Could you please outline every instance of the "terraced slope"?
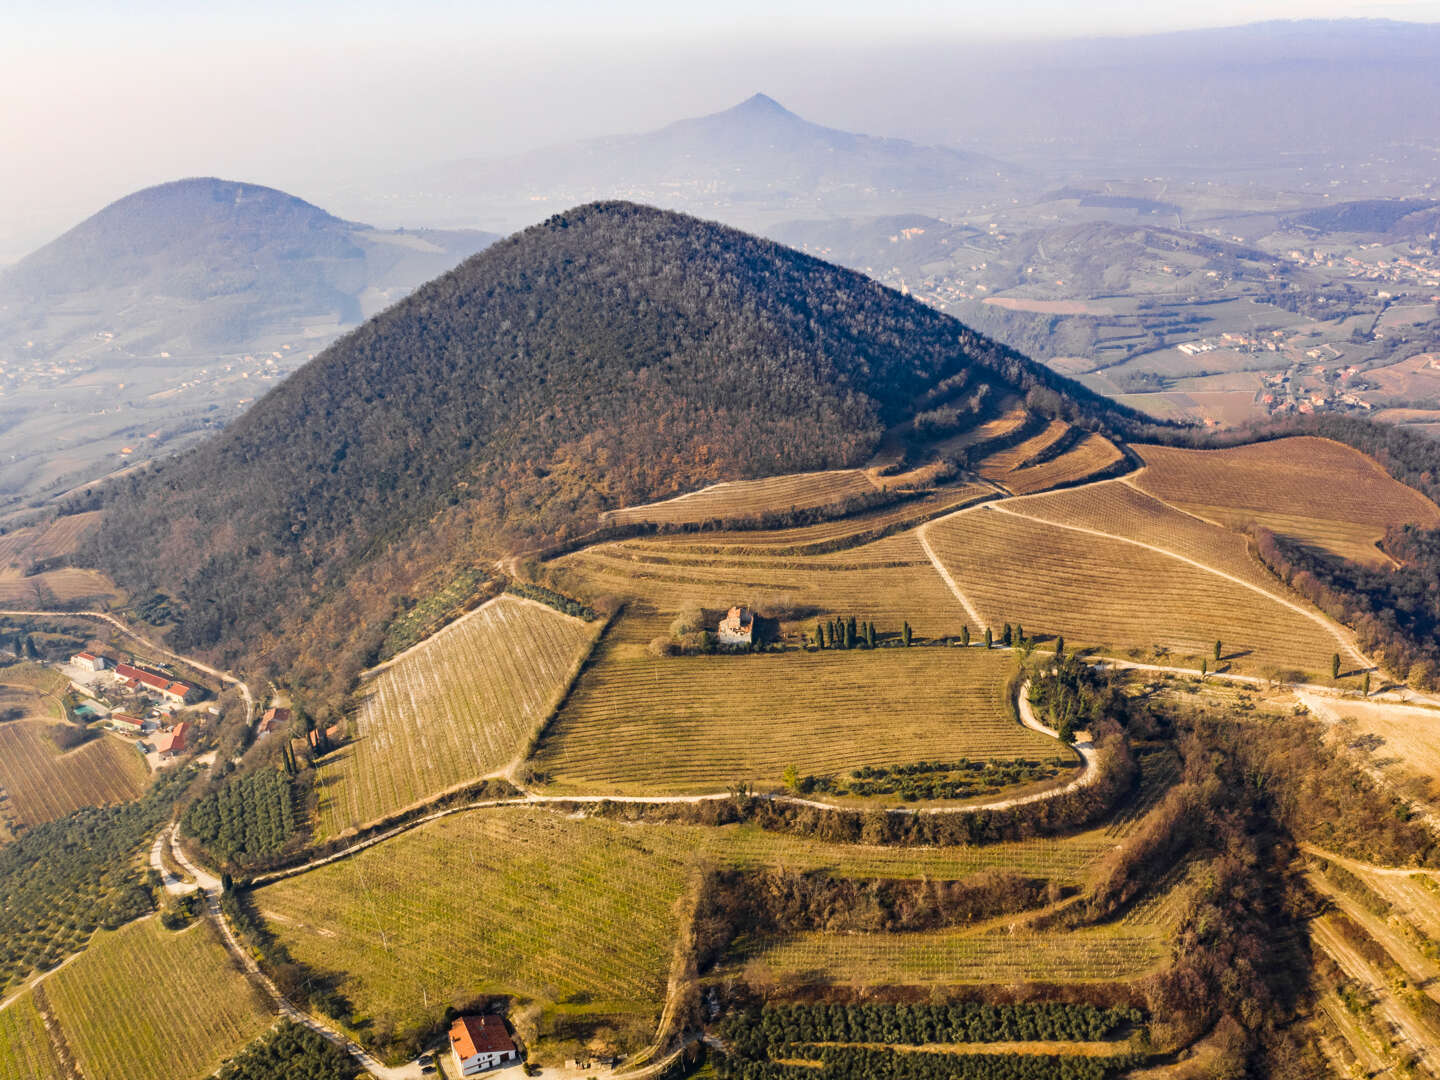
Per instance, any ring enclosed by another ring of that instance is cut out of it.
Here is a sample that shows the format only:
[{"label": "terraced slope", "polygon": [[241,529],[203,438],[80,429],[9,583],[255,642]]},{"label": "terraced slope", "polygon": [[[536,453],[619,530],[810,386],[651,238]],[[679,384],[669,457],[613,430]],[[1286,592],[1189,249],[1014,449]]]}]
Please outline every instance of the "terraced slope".
[{"label": "terraced slope", "polygon": [[1151,655],[1157,644],[1192,663],[1213,650],[1215,640],[1221,640],[1232,664],[1242,671],[1263,672],[1266,668],[1297,669],[1313,677],[1328,676],[1331,655],[1342,647],[1333,632],[1306,615],[1256,593],[1252,589],[1163,554],[1119,540],[1068,529],[983,506],[928,525],[926,534],[938,557],[965,596],[991,626],[1020,622],[1028,634],[1064,635],[1068,642]]},{"label": "terraced slope", "polygon": [[840,504],[851,498],[875,493],[879,488],[861,468],[782,475],[761,479],[720,483],[667,500],[605,512],[600,515],[601,525],[621,525],[645,522],[674,524],[741,517]]},{"label": "terraced slope", "polygon": [[370,822],[418,801],[501,770],[513,760],[558,701],[601,626],[568,616],[540,604],[506,594],[488,603],[387,663],[362,682],[352,720],[353,734],[348,743],[325,758],[318,770],[320,832],[328,836]]},{"label": "terraced slope", "polygon": [[1243,529],[1253,521],[1291,539],[1364,563],[1386,565],[1386,557],[1374,547],[1388,526],[1409,523],[1440,527],[1440,508],[1412,489],[1393,479],[1372,459],[1338,442],[1304,435],[1221,450],[1201,451],[1152,446],[1135,447],[1147,465],[1133,480],[1138,487],[1167,502],[1228,527]]},{"label": "terraced slope", "polygon": [[787,765],[803,774],[838,775],[863,765],[898,765],[924,760],[1051,758],[1063,752],[1057,742],[1014,722],[1004,693],[1013,665],[1008,654],[977,649],[921,648],[747,656],[655,657],[623,632],[604,644],[548,732],[535,762],[551,793],[681,794],[722,791],[740,780],[768,789],[778,787]]},{"label": "terraced slope", "polygon": [[32,993],[24,991],[0,1012],[0,1076],[38,1080],[69,1080],[55,1051]]}]

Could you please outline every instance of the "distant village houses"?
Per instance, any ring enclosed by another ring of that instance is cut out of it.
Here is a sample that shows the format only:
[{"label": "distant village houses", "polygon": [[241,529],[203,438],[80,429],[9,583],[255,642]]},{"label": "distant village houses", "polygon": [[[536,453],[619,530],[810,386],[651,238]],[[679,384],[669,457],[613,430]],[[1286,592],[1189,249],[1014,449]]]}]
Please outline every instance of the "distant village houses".
[{"label": "distant village houses", "polygon": [[733,606],[719,623],[717,636],[721,645],[747,645],[752,642],[754,630],[754,612],[743,606]]},{"label": "distant village houses", "polygon": [[518,1060],[518,1052],[507,1030],[503,1017],[493,1014],[481,1016],[461,1016],[455,1020],[450,1030],[450,1040],[457,1068],[461,1076],[473,1076]]}]

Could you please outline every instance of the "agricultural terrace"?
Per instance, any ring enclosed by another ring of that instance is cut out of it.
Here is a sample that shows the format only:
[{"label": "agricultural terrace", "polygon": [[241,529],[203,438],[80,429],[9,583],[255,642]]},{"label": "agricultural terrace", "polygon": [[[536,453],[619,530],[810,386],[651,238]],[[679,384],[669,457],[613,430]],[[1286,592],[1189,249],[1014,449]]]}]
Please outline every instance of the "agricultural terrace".
[{"label": "agricultural terrace", "polygon": [[921,638],[959,634],[965,612],[935,572],[914,533],[902,533],[850,549],[819,555],[710,554],[703,550],[691,554],[680,545],[645,539],[603,545],[562,557],[554,563],[566,590],[584,596],[611,594],[632,601],[619,623],[643,643],[666,633],[676,614],[694,606],[723,612],[735,603],[748,603],[763,615],[792,616],[784,621],[784,631],[812,631],[815,618],[846,616],[875,622],[878,632],[894,635],[907,620]]},{"label": "agricultural terrace", "polygon": [[30,1080],[68,1080],[56,1054],[32,993],[28,990],[16,995],[9,1005],[0,1010],[0,1076]]},{"label": "agricultural terrace", "polygon": [[25,569],[37,560],[75,554],[84,535],[99,522],[102,511],[91,511],[79,514],[60,517],[45,526],[34,526],[14,530],[0,537],[0,565]]},{"label": "agricultural terrace", "polygon": [[1318,698],[1307,695],[1307,702],[1315,713],[1326,719],[1340,721],[1333,734],[1353,748],[1367,747],[1371,752],[1370,763],[1388,775],[1409,795],[1431,800],[1440,799],[1440,711],[1433,707],[1409,706],[1388,702],[1347,699]]},{"label": "agricultural terrace", "polygon": [[1068,450],[1049,460],[1007,473],[999,481],[1018,496],[1045,490],[1061,485],[1077,483],[1117,464],[1125,457],[1117,446],[1102,436],[1092,433],[1084,437]]},{"label": "agricultural terrace", "polygon": [[1009,654],[978,649],[927,647],[773,654],[656,657],[621,627],[601,648],[546,735],[534,765],[553,793],[673,794],[723,791],[739,780],[773,790],[790,764],[802,775],[842,774],[863,765],[901,765],[924,760],[1051,758],[1067,754],[1056,741],[1016,723],[1006,697],[1006,684],[1014,669]]},{"label": "agricultural terrace", "polygon": [[184,1080],[209,1076],[226,1059],[265,1030],[271,1022],[267,1001],[236,968],[208,920],[178,932],[164,930],[156,918],[146,918],[112,932],[100,931],[82,954],[44,981],[45,993],[64,1038],[87,1080]]},{"label": "agricultural terrace", "polygon": [[584,622],[532,601],[505,594],[489,602],[379,668],[363,680],[352,720],[352,739],[324,759],[318,770],[320,834],[331,835],[355,828],[444,791],[506,768],[557,704],[602,625]]},{"label": "agricultural terrace", "polygon": [[789,474],[753,480],[722,482],[667,500],[604,512],[600,516],[600,523],[606,526],[645,523],[675,524],[737,518],[840,504],[851,498],[873,494],[881,488],[860,468]]},{"label": "agricultural terrace", "polygon": [[1155,546],[1246,582],[1267,593],[1284,597],[1287,591],[1252,553],[1245,536],[1181,511],[1136,488],[1126,478],[1069,490],[1057,491],[1006,501],[1001,509],[1008,512],[1067,527],[1090,530]]},{"label": "agricultural terrace", "polygon": [[429,822],[347,859],[253,890],[250,901],[294,958],[321,973],[345,972],[339,990],[355,1005],[357,1021],[389,1019],[399,1032],[434,1021],[445,1008],[485,994],[512,994],[544,1004],[570,1000],[566,1013],[630,1014],[638,1043],[647,1040],[660,1002],[681,915],[677,903],[693,870],[702,864],[743,869],[822,870],[841,877],[955,880],[986,870],[1004,869],[1079,886],[1129,829],[1099,828],[1064,837],[957,847],[910,847],[833,843],[749,825],[707,826],[632,824],[529,808],[466,811]]},{"label": "agricultural terrace", "polygon": [[109,578],[98,571],[74,568],[62,568],[28,576],[18,569],[0,571],[0,606],[32,608],[74,603],[81,601],[97,603],[115,603],[120,601],[121,593]]},{"label": "agricultural terrace", "polygon": [[807,932],[774,939],[749,938],[739,941],[722,963],[721,974],[743,971],[748,981],[763,983],[773,979],[803,975],[833,984],[857,986],[988,985],[1027,982],[1088,982],[1132,979],[1155,971],[1170,959],[1170,943],[1187,909],[1194,888],[1189,871],[1183,866],[1169,872],[1117,921],[1084,928],[1035,930],[1016,923],[1016,916],[1004,916],[976,926],[914,933],[849,933]]},{"label": "agricultural terrace", "polygon": [[463,1005],[485,994],[508,994],[546,1004],[568,1002],[567,1013],[631,1014],[639,1024],[636,1046],[648,1039],[660,1008],[681,916],[677,904],[689,877],[693,854],[667,829],[628,826],[596,819],[578,820],[540,809],[474,811],[437,819],[358,855],[252,891],[251,901],[296,960],[321,972],[344,972],[337,989],[354,1004],[357,1021],[393,1022],[398,1033],[435,1022],[448,1005]]},{"label": "agricultural terrace", "polygon": [[[1065,438],[1071,426],[1062,420],[1052,420],[1036,433],[1008,446],[990,451],[978,460],[976,468],[982,476],[995,481],[1003,481],[1005,475],[1020,469],[1032,458],[1045,452]],[[1032,422],[1038,421],[1039,417],[1031,417]],[[1020,433],[1018,426],[1013,433]]]},{"label": "agricultural terrace", "polygon": [[1410,523],[1431,527],[1440,526],[1440,509],[1418,492],[1393,479],[1372,459],[1338,442],[1304,435],[1221,450],[1198,451],[1152,446],[1137,447],[1147,466],[1133,478],[1137,486],[1160,499],[1225,526],[1243,529],[1252,521],[1293,540],[1322,548],[1339,556],[1374,565],[1386,565],[1386,558],[1374,547],[1389,526]]},{"label": "agricultural terrace", "polygon": [[963,592],[992,628],[1006,622],[1022,624],[1027,634],[1063,635],[1069,643],[1144,654],[1158,645],[1191,663],[1212,652],[1216,639],[1223,641],[1227,660],[1238,670],[1263,674],[1267,668],[1301,671],[1313,677],[1328,676],[1332,654],[1343,649],[1333,630],[1302,613],[1221,576],[1135,544],[1063,528],[987,507],[946,518],[927,527],[928,540]]},{"label": "agricultural terrace", "polygon": [[15,824],[26,825],[57,819],[80,807],[125,802],[139,797],[149,783],[149,768],[133,746],[115,737],[101,736],[63,754],[51,737],[62,726],[52,721],[27,719],[0,723],[0,789],[6,800],[0,813]]},{"label": "agricultural terrace", "polygon": [[809,525],[771,529],[747,529],[671,534],[647,538],[648,548],[658,555],[673,551],[692,556],[704,553],[774,556],[779,554],[818,555],[860,546],[981,499],[995,497],[995,488],[983,483],[956,483],[939,487],[928,493],[899,503]]}]

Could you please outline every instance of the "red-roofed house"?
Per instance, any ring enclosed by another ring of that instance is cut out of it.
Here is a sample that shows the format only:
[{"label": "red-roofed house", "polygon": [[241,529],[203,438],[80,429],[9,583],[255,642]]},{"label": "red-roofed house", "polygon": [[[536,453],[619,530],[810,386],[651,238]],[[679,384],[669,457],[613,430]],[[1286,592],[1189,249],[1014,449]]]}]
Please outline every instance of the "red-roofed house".
[{"label": "red-roofed house", "polygon": [[110,723],[118,730],[133,734],[140,734],[143,729],[143,723],[139,718],[123,713],[115,712],[110,715]]},{"label": "red-roofed house", "polygon": [[288,729],[291,721],[291,709],[283,707],[272,707],[265,712],[257,729],[257,737],[264,737],[274,732]]},{"label": "red-roofed house", "polygon": [[495,1014],[480,1016],[461,1016],[455,1020],[450,1030],[452,1049],[461,1076],[473,1076],[508,1063],[518,1060],[518,1052],[507,1030],[503,1017]]},{"label": "red-roofed house", "polygon": [[186,748],[188,731],[190,726],[188,722],[182,721],[174,726],[170,731],[161,733],[156,736],[154,741],[156,750],[161,758],[172,758],[183,752]]},{"label": "red-roofed house", "polygon": [[103,671],[107,667],[108,661],[106,657],[88,652],[80,652],[70,657],[71,665],[95,672]]},{"label": "red-roofed house", "polygon": [[128,686],[138,685],[155,691],[168,698],[181,704],[188,703],[198,696],[193,688],[186,684],[172,680],[168,677],[127,664],[116,664],[115,671],[117,677],[125,681]]}]

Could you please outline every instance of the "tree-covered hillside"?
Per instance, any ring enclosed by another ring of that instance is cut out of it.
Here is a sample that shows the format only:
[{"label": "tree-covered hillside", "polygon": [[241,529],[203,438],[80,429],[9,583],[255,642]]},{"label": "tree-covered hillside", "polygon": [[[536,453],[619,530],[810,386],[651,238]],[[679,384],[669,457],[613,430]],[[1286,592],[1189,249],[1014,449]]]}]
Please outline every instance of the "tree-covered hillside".
[{"label": "tree-covered hillside", "polygon": [[1098,427],[1126,426],[1132,415],[946,317],[852,272],[719,225],[627,203],[599,203],[564,213],[490,248],[343,338],[200,449],[121,482],[89,553],[137,598],[160,592],[180,602],[175,644],[237,653],[255,648],[263,632],[290,631],[276,661],[333,667],[337,650],[360,663],[399,595],[438,565],[484,565],[507,552],[590,530],[599,511],[729,479],[860,464],[873,452],[885,431],[962,388],[1027,393],[1034,408]]}]

